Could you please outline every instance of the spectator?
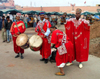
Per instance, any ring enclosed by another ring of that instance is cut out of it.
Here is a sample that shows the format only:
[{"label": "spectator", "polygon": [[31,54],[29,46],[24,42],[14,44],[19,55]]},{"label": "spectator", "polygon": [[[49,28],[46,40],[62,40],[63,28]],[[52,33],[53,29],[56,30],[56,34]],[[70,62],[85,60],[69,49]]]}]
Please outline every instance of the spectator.
[{"label": "spectator", "polygon": [[33,28],[34,27],[36,27],[37,23],[37,19],[35,15],[34,20]]},{"label": "spectator", "polygon": [[12,37],[10,31],[10,30],[12,23],[12,19],[11,21],[9,16],[7,16],[5,24],[5,27],[7,35],[7,43],[9,43],[11,41]]},{"label": "spectator", "polygon": [[61,20],[60,16],[58,16],[57,25],[59,28],[61,25]]},{"label": "spectator", "polygon": [[6,38],[7,40],[6,36],[5,23],[6,19],[5,21],[5,16],[2,16],[1,24],[0,24],[2,28],[2,36],[3,42],[6,42]]},{"label": "spectator", "polygon": [[27,18],[24,14],[23,21],[24,22],[26,29],[28,27],[27,22]]}]

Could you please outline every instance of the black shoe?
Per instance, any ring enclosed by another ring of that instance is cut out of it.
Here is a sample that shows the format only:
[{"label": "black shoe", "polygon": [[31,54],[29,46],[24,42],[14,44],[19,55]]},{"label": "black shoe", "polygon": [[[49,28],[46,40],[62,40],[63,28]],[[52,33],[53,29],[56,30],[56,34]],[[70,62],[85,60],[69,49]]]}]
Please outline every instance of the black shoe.
[{"label": "black shoe", "polygon": [[3,42],[5,42],[4,40]]},{"label": "black shoe", "polygon": [[39,60],[41,61],[45,61],[45,58],[41,59]]},{"label": "black shoe", "polygon": [[19,54],[14,57],[16,58],[20,57],[19,56]]},{"label": "black shoe", "polygon": [[21,54],[21,59],[25,59],[24,58]]},{"label": "black shoe", "polygon": [[48,59],[45,59],[44,63],[47,64],[48,63]]},{"label": "black shoe", "polygon": [[10,43],[10,41],[7,41],[7,43]]}]

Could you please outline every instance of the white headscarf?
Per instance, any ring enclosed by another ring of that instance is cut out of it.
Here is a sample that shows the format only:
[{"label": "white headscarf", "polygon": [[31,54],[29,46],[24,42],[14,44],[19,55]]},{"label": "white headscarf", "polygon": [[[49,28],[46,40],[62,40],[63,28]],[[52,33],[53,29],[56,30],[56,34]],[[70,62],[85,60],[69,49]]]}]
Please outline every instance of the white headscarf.
[{"label": "white headscarf", "polygon": [[21,17],[21,13],[16,13],[16,16]]}]

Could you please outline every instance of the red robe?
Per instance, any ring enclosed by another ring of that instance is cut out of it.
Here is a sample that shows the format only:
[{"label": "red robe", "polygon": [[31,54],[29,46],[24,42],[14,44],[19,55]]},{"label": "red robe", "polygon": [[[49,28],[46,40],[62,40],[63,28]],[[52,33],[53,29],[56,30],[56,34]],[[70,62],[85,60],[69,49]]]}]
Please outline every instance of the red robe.
[{"label": "red robe", "polygon": [[[51,39],[50,38],[46,39],[48,38],[44,38],[44,33],[48,30],[46,29],[51,27],[51,26],[50,22],[47,20],[46,20],[42,22],[39,21],[35,29],[35,30],[42,39],[43,40],[42,49],[40,51],[40,55],[42,55],[42,59],[43,58],[47,59],[51,54],[51,43],[47,41]],[[44,31],[45,32],[42,31],[43,29]],[[50,37],[49,35],[48,37]]]},{"label": "red robe", "polygon": [[[15,35],[20,35],[16,33],[19,33],[17,32],[24,33],[26,29],[25,26],[24,22],[22,21],[15,22],[17,23],[17,26],[16,25],[14,21],[11,27],[10,31],[12,35],[12,37],[15,33]],[[14,49],[15,53],[24,53],[24,49],[23,49],[16,45],[16,41],[17,37],[13,37],[13,40]],[[19,32],[18,30],[19,28]],[[18,29],[17,27],[18,26]]]},{"label": "red robe", "polygon": [[74,18],[67,20],[67,24],[66,22],[65,27],[66,33],[74,45],[74,52],[76,60],[76,61],[81,62],[88,61],[89,49],[89,45],[90,31],[89,21],[82,19],[77,20]]},{"label": "red robe", "polygon": [[[67,53],[62,55],[59,55],[58,49],[57,51],[56,56],[55,60],[56,58],[56,65],[58,66],[62,64],[63,63],[71,62],[70,63],[73,61],[74,57],[74,50],[73,45],[69,39],[67,35],[66,37],[66,41],[65,46],[67,50]],[[57,49],[60,45],[61,47],[62,42],[61,44],[63,36],[63,32],[57,29],[58,30],[53,31],[51,39],[51,43],[55,44],[55,46]]]}]

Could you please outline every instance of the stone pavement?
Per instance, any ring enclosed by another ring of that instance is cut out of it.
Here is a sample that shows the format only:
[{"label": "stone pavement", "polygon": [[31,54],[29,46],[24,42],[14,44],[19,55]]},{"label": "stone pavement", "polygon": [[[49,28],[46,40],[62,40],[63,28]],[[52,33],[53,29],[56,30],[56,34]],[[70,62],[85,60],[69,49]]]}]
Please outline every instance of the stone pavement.
[{"label": "stone pavement", "polygon": [[[14,53],[13,48],[13,42],[9,43],[2,43],[2,41],[1,37],[0,37],[0,79],[100,79],[100,58],[90,55],[89,57],[89,61],[82,64],[84,64],[83,70],[78,68],[78,64],[75,60],[73,65],[69,67],[65,67],[64,70],[66,75],[64,76],[58,76],[54,75],[55,73],[59,71],[59,69],[57,68],[55,63],[51,63],[49,62],[48,64],[44,64],[44,62],[40,62],[39,59],[42,57],[39,54],[39,52],[35,52],[30,50],[29,48],[25,50],[24,59],[17,58],[17,59],[14,58],[16,54]],[[26,32],[26,35],[27,33],[30,37],[34,33],[34,29],[29,28]],[[1,32],[0,30],[0,36],[1,36]]]}]

